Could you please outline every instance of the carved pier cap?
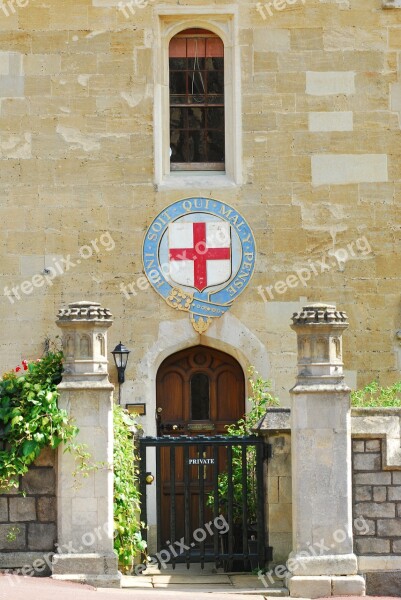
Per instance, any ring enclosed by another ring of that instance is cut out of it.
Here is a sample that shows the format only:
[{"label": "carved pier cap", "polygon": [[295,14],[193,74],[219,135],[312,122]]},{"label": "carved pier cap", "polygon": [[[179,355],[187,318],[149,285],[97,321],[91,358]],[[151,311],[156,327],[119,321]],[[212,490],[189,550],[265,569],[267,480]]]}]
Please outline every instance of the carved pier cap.
[{"label": "carved pier cap", "polygon": [[82,301],[69,304],[67,308],[61,308],[58,313],[57,325],[63,330],[62,338],[64,358],[64,372],[63,381],[84,381],[89,379],[93,381],[101,381],[107,379],[107,330],[112,324],[113,320],[111,312],[107,309],[102,307],[98,302]]},{"label": "carved pier cap", "polygon": [[323,303],[315,303],[306,306],[298,313],[294,313],[291,328],[297,333],[298,341],[298,371],[297,386],[324,385],[338,385],[344,380],[342,354],[342,333],[349,325],[347,316],[345,312],[337,310],[335,306]]}]

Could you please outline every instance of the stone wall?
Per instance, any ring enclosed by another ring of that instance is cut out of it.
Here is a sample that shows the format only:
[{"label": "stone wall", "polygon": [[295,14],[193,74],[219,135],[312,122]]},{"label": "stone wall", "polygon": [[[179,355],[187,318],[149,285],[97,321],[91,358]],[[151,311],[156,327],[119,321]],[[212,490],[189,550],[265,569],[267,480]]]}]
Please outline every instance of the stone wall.
[{"label": "stone wall", "polygon": [[[401,471],[383,471],[382,466],[383,460],[381,439],[353,439],[353,486],[355,551],[359,555],[379,556],[389,554],[401,556]],[[366,528],[359,518],[363,516]]]},{"label": "stone wall", "polygon": [[[344,334],[346,367],[359,377],[358,386],[378,375],[383,383],[394,381],[400,374],[401,348],[395,332],[400,328],[398,230],[401,217],[401,147],[400,143],[401,79],[397,58],[401,48],[400,9],[382,10],[379,0],[349,2],[309,0],[281,4],[280,10],[258,12],[255,0],[181,1],[148,2],[125,17],[119,0],[51,0],[42,6],[34,2],[0,13],[1,179],[0,190],[3,236],[0,251],[0,316],[2,324],[0,359],[5,371],[24,359],[41,355],[44,336],[58,333],[54,324],[55,306],[85,298],[101,299],[116,317],[110,347],[122,340],[131,349],[122,401],[147,402],[150,432],[156,404],[151,402],[145,365],[159,363],[170,353],[159,356],[160,335],[164,332],[176,341],[172,352],[187,346],[192,331],[187,316],[168,307],[149,286],[144,290],[141,253],[144,232],[158,212],[179,199],[202,195],[223,200],[241,211],[254,231],[258,253],[254,279],[229,313],[201,341],[219,348],[223,325],[233,330],[232,343],[220,349],[235,353],[242,338],[255,338],[255,347],[268,354],[268,360],[260,360],[257,351],[242,352],[248,363],[261,365],[284,402],[289,402],[288,388],[296,373],[295,334],[288,328],[288,317],[299,308],[300,296],[334,301],[350,315],[350,329]],[[232,11],[240,108],[242,141],[238,151],[244,185],[220,185],[219,174],[206,184],[199,178],[168,188],[155,185],[154,113],[161,10],[175,12],[169,19],[180,23],[181,15],[203,10],[202,26],[220,27],[218,10]],[[74,264],[48,282],[39,277],[68,256]],[[79,250],[97,240],[99,251],[83,261]],[[303,267],[310,279],[303,284],[294,274]],[[108,231],[116,246],[98,241]],[[335,259],[337,249],[347,253],[348,261]],[[238,333],[237,322],[248,328],[246,334]],[[372,251],[361,240],[365,235]],[[373,313],[377,326],[371,329]]]},{"label": "stone wall", "polygon": [[263,435],[266,443],[270,445],[270,456],[267,462],[265,483],[266,503],[266,518],[268,534],[268,544],[271,548],[272,554],[272,564],[276,565],[285,564],[292,547],[292,491],[291,458],[290,409],[276,408],[270,408],[255,430],[259,435]]},{"label": "stone wall", "polygon": [[367,584],[367,592],[371,595],[381,595],[385,594],[399,596],[401,586],[401,412],[398,408],[376,409],[352,409],[353,451],[353,495],[354,541],[355,551],[358,556],[359,569],[365,576]]},{"label": "stone wall", "polygon": [[50,450],[46,449],[41,454],[25,476],[21,480],[19,490],[12,490],[0,495],[0,569],[13,569],[32,564],[33,561],[46,553],[53,551],[56,540],[57,529],[56,524],[56,489],[55,466],[55,452]]}]

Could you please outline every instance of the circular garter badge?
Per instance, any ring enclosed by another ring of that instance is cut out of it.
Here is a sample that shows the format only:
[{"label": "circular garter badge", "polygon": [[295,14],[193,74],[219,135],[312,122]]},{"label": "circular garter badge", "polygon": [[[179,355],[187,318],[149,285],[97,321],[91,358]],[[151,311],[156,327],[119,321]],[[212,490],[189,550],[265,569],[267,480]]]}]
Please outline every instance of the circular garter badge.
[{"label": "circular garter badge", "polygon": [[197,197],[178,201],[162,211],[153,221],[146,233],[143,246],[143,260],[145,273],[151,285],[173,309],[189,312],[192,324],[197,332],[202,333],[207,330],[213,318],[221,317],[231,306],[236,298],[242,293],[252,277],[255,264],[256,252],[253,234],[246,220],[232,207],[222,202],[208,198]]}]

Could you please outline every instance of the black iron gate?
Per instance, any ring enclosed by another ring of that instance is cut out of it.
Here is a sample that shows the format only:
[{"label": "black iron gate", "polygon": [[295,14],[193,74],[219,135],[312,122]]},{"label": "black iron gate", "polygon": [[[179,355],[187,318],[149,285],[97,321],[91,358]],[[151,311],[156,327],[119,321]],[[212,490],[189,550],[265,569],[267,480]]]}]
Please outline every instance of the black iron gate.
[{"label": "black iron gate", "polygon": [[[147,437],[140,439],[141,475],[141,521],[147,525],[147,486],[155,481],[156,489],[157,535],[157,562],[166,562],[174,568],[177,563],[186,563],[187,567],[192,563],[200,563],[203,568],[205,562],[214,562],[226,571],[239,570],[251,571],[255,568],[263,568],[272,555],[267,544],[264,508],[263,462],[268,456],[268,446],[264,444],[263,439],[255,436],[243,437],[166,436],[158,438]],[[155,478],[149,471],[150,458],[155,468]],[[141,534],[147,539],[146,526]]]}]

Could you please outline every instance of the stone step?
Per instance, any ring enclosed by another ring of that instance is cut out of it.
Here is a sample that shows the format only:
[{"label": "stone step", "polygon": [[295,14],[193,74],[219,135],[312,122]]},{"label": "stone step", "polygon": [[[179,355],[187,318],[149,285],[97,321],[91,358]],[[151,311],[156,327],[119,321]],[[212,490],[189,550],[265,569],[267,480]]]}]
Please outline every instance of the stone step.
[{"label": "stone step", "polygon": [[91,575],[101,575],[109,573],[113,573],[117,574],[117,558],[114,553],[105,555],[101,554],[54,554],[52,561],[52,567],[53,575],[62,575],[72,573],[83,573]]},{"label": "stone step", "polygon": [[272,587],[266,587],[259,581],[257,577],[248,574],[243,576],[236,574],[207,574],[203,575],[177,574],[160,575],[127,576],[123,576],[122,581],[122,587],[126,589],[156,589],[172,591],[191,591],[195,593],[209,593],[232,594],[263,597],[288,597],[288,591],[283,585],[282,581],[272,584]]},{"label": "stone step", "polygon": [[67,581],[77,583],[84,583],[90,585],[94,587],[105,588],[121,588],[121,575],[90,575],[80,573],[82,574],[64,574],[52,575],[51,578],[58,581]]}]

